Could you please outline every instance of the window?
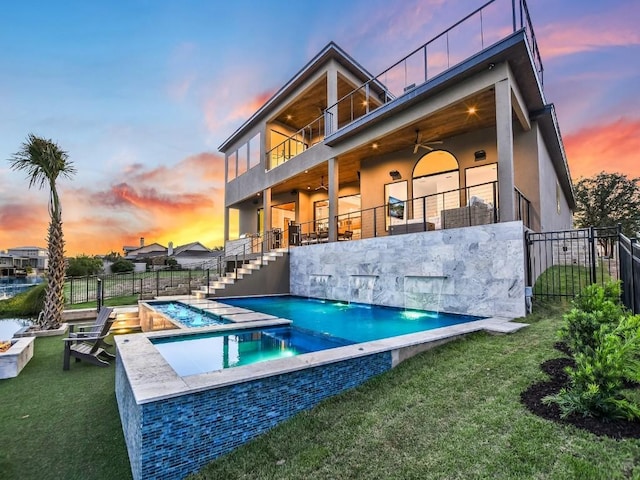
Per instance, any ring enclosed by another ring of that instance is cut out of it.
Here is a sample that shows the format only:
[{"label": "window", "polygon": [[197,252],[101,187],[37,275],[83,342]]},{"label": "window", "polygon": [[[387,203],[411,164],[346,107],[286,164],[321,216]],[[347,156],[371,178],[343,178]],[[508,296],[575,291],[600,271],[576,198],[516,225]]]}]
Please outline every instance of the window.
[{"label": "window", "polygon": [[469,168],[465,169],[465,182],[467,189],[467,202],[470,202],[472,197],[476,197],[482,200],[486,203],[494,205],[495,201],[494,186],[497,181],[497,163]]},{"label": "window", "polygon": [[258,133],[250,140],[249,145],[249,169],[250,169],[260,164],[261,154],[260,133]]},{"label": "window", "polygon": [[236,178],[237,166],[237,152],[234,152],[228,156],[227,159],[227,181],[230,181]]},{"label": "window", "polygon": [[391,183],[385,185],[385,202],[388,206],[385,210],[386,227],[392,224],[405,223],[407,212],[407,195],[408,181],[401,181],[399,182]]},{"label": "window", "polygon": [[435,150],[425,155],[415,164],[413,175],[413,219],[420,219],[425,218],[440,228],[440,214],[442,210],[460,207],[459,178],[458,161],[451,153],[441,150]]},{"label": "window", "polygon": [[247,171],[248,163],[247,153],[248,145],[244,144],[238,149],[237,154],[237,177],[243,174]]}]

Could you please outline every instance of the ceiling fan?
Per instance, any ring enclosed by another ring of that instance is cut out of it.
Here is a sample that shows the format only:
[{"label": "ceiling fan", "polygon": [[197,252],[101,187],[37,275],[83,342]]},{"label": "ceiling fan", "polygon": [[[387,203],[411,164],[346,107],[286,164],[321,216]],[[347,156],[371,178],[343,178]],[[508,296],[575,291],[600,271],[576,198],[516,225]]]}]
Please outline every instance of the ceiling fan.
[{"label": "ceiling fan", "polygon": [[433,151],[435,149],[429,145],[436,145],[444,143],[440,140],[432,140],[422,141],[422,136],[419,130],[416,128],[416,139],[414,145],[413,154],[417,153],[419,148],[423,148],[429,151]]},{"label": "ceiling fan", "polygon": [[321,182],[319,186],[314,189],[316,190],[325,189],[323,190],[328,191],[328,187],[324,185],[324,176],[321,176]]}]

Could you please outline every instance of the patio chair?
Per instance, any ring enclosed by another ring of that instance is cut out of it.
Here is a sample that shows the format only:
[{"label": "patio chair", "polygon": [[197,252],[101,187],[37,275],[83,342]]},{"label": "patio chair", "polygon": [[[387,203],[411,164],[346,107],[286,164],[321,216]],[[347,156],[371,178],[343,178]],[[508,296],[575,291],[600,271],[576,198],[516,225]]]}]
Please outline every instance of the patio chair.
[{"label": "patio chair", "polygon": [[109,307],[102,307],[96,319],[95,323],[89,326],[85,330],[78,332],[73,332],[73,326],[70,328],[69,337],[65,338],[63,370],[69,370],[71,356],[75,357],[76,361],[84,360],[92,364],[105,367],[110,365],[109,360],[116,357],[104,349],[109,346],[104,340],[108,335],[114,319],[110,318],[113,308]]}]

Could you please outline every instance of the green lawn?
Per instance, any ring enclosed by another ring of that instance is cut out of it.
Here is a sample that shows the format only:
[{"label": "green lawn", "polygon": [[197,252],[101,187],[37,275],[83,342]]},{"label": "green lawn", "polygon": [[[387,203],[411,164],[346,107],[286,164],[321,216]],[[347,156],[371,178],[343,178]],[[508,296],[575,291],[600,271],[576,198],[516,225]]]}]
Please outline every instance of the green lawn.
[{"label": "green lawn", "polygon": [[[139,295],[127,295],[123,296],[108,298],[104,299],[103,306],[114,306],[133,305],[137,305],[139,299]],[[66,305],[65,308],[71,310],[77,309],[94,308],[96,307],[96,301],[91,301],[89,302]]]},{"label": "green lawn", "polygon": [[[552,347],[561,314],[557,308],[529,317],[533,325],[515,334],[503,336],[477,334],[420,355],[356,389],[326,401],[204,468],[194,479],[303,479],[345,479],[418,478],[441,479],[495,478],[510,479],[607,479],[640,478],[640,440],[613,441],[532,416],[519,402],[519,393],[534,381],[545,377],[538,367],[541,361],[559,355]],[[0,420],[4,427],[0,434],[0,478],[129,479],[129,466],[113,391],[114,370],[73,363],[70,372],[62,372],[62,342],[56,337],[37,340],[35,357],[17,379],[0,381]]]},{"label": "green lawn", "polygon": [[[541,274],[537,279],[533,289],[534,297],[543,298],[554,295],[563,296],[571,298],[577,295],[583,288],[591,283],[591,269],[583,266],[568,264],[570,265],[557,265],[550,267]],[[604,263],[599,262],[596,271],[596,283],[602,284],[611,279],[611,277]]]}]

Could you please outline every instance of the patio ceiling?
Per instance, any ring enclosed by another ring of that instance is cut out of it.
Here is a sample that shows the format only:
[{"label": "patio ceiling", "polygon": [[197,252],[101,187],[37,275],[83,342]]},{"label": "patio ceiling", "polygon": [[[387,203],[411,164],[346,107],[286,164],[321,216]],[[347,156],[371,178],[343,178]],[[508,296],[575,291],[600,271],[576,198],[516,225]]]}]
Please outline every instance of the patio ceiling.
[{"label": "patio ceiling", "polygon": [[[406,151],[406,157],[413,155],[413,148],[416,137],[416,130],[420,131],[422,141],[441,140],[445,143],[435,148],[447,149],[447,138],[458,136],[477,130],[491,127],[495,125],[495,98],[493,89],[491,88],[450,106],[420,120],[353,149],[339,156],[339,183],[342,185],[359,182],[358,173],[362,161],[368,158],[395,152]],[[300,174],[273,187],[274,194],[292,190],[307,191],[314,191],[324,178],[324,184],[327,185],[328,164],[324,163],[304,173]],[[471,107],[475,108],[475,113],[468,113]],[[423,148],[420,152],[427,153]]]}]

